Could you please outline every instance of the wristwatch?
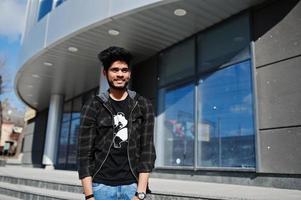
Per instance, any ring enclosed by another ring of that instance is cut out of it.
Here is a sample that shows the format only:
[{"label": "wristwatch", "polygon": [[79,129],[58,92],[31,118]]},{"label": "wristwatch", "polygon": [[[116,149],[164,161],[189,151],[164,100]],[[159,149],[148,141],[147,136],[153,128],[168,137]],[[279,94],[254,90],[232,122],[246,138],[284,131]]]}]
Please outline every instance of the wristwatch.
[{"label": "wristwatch", "polygon": [[142,192],[136,192],[135,194],[136,198],[137,196],[139,200],[144,200],[146,197],[146,193]]}]

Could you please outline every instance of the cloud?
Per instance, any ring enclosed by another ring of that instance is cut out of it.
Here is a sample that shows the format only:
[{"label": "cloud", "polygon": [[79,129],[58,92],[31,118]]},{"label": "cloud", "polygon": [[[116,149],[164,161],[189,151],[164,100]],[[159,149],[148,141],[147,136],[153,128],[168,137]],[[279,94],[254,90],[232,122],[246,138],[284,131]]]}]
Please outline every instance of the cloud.
[{"label": "cloud", "polygon": [[238,113],[247,112],[251,113],[252,109],[251,104],[252,106],[252,96],[253,95],[250,94],[246,95],[243,99],[243,100],[241,104],[236,104],[231,106],[230,108],[230,112],[234,113]]},{"label": "cloud", "polygon": [[243,112],[248,111],[249,108],[248,107],[241,104],[237,104],[235,105],[234,105],[230,107],[230,112],[235,113],[239,113]]},{"label": "cloud", "polygon": [[10,41],[14,41],[18,39],[20,35],[23,31],[25,22],[25,20],[26,0],[0,0],[0,36],[2,36],[7,37]]},{"label": "cloud", "polygon": [[251,94],[248,94],[248,95],[244,97],[243,102],[244,103],[249,105],[252,104],[252,98]]}]

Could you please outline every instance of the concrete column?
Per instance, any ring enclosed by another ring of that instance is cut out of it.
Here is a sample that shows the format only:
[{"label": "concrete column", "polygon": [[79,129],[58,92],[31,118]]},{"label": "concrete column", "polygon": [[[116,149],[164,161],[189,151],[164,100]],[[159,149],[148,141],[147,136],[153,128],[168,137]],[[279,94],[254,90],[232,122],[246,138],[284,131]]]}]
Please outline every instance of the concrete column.
[{"label": "concrete column", "polygon": [[43,158],[43,164],[46,165],[45,168],[52,169],[54,169],[54,165],[56,164],[56,160],[58,145],[59,134],[60,130],[62,113],[63,109],[63,103],[64,99],[63,95],[57,94],[52,94],[51,96],[49,109],[47,126],[46,135]]},{"label": "concrete column", "polygon": [[109,87],[106,77],[103,73],[103,69],[105,68],[101,67],[100,79],[99,88],[99,93],[101,94],[102,92],[106,92],[109,88]]}]

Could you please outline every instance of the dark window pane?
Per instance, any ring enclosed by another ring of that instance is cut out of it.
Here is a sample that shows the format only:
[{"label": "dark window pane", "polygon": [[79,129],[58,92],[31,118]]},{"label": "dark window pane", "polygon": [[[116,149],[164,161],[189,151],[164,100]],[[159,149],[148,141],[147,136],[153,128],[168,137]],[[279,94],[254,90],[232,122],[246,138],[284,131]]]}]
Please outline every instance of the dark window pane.
[{"label": "dark window pane", "polygon": [[64,103],[63,114],[63,122],[69,121],[71,119],[72,107],[72,101],[71,101]]},{"label": "dark window pane", "polygon": [[249,30],[249,15],[244,15],[240,17],[233,20],[227,21],[222,24],[207,31],[201,33],[198,37],[198,66],[200,73],[208,70],[225,66],[245,60],[250,58],[250,52],[249,45],[250,41]]},{"label": "dark window pane", "polygon": [[57,7],[66,1],[67,0],[57,0],[55,6],[56,7]]},{"label": "dark window pane", "polygon": [[158,134],[162,138],[158,138],[159,145],[159,149],[158,155],[160,156],[158,165],[169,166],[192,166],[194,161],[194,86],[191,84],[186,86],[171,90],[161,89],[160,96],[160,113],[158,119]]},{"label": "dark window pane", "polygon": [[67,122],[63,122],[61,126],[61,130],[59,142],[58,160],[58,165],[59,163],[60,167],[64,166],[66,164],[67,150],[68,144],[69,126],[70,122],[68,120]]},{"label": "dark window pane", "polygon": [[200,78],[199,84],[200,102],[199,100],[198,147],[198,165],[204,167],[230,167],[255,168],[254,122],[253,105],[253,98],[251,80],[251,65],[249,60],[220,70]]},{"label": "dark window pane", "polygon": [[71,127],[69,139],[68,152],[68,164],[76,164],[76,160],[77,144],[77,139],[80,123],[80,118],[71,121]]},{"label": "dark window pane", "polygon": [[40,2],[39,9],[38,22],[41,19],[47,14],[51,11],[53,3],[53,0],[41,0]]},{"label": "dark window pane", "polygon": [[178,80],[192,76],[195,72],[194,73],[195,59],[195,53],[194,55],[195,50],[194,39],[190,39],[190,40],[185,41],[172,48],[161,53],[159,57],[160,58],[159,71],[159,82],[160,86],[162,86],[171,82],[175,82]]},{"label": "dark window pane", "polygon": [[77,154],[77,138],[79,129],[80,121],[80,112],[82,108],[83,103],[89,99],[98,92],[98,87],[96,89],[74,99],[64,103],[62,120],[60,136],[59,141],[59,146],[57,164],[57,168],[62,169],[76,170],[76,166],[77,160],[76,158]]},{"label": "dark window pane", "polygon": [[72,119],[78,118],[80,117],[80,113],[82,106],[82,97],[79,97],[73,100],[72,116]]}]

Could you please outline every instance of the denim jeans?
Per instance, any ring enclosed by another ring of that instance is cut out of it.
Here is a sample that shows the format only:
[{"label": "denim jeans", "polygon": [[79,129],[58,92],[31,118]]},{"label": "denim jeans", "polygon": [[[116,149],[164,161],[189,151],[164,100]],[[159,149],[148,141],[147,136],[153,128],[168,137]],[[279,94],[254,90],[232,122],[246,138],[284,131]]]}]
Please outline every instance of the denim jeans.
[{"label": "denim jeans", "polygon": [[134,196],[137,189],[137,184],[135,183],[127,185],[111,186],[106,185],[98,183],[92,183],[92,187],[95,200],[132,200]]}]

